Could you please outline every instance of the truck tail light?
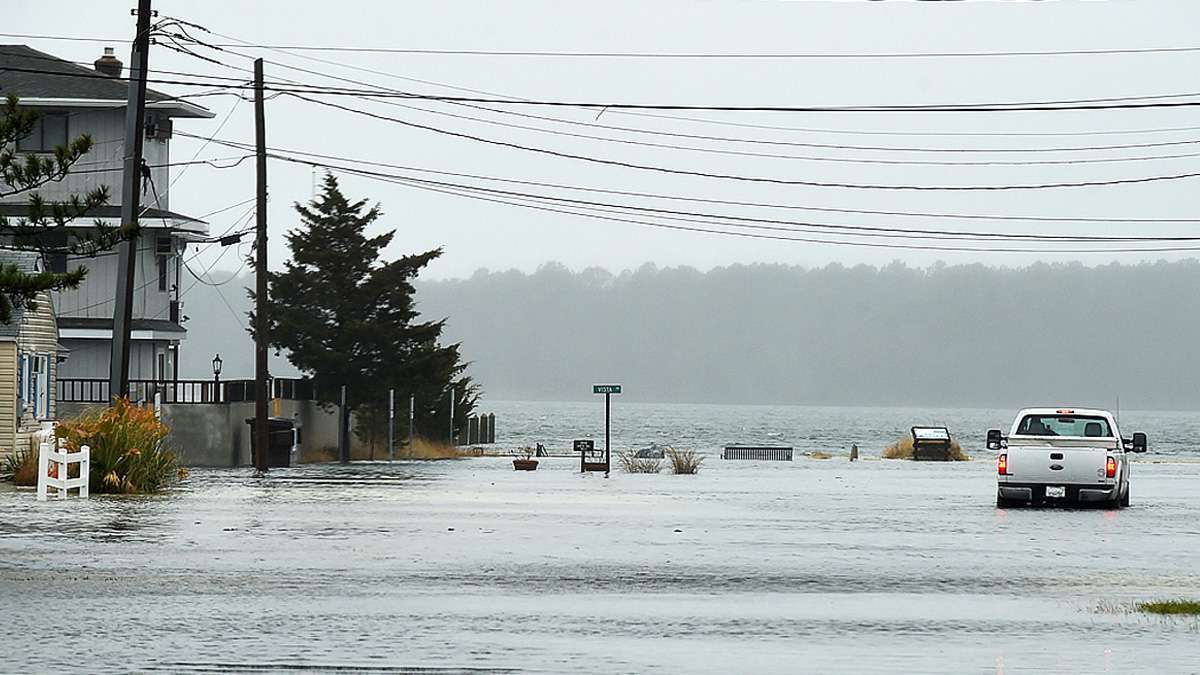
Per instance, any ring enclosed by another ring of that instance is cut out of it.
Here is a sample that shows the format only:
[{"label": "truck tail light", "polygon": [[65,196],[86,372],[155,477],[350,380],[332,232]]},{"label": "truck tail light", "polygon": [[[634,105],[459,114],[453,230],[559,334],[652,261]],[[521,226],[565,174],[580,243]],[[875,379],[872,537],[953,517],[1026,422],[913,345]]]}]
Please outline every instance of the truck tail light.
[{"label": "truck tail light", "polygon": [[1008,462],[1007,458],[1007,454],[1001,454],[998,458],[997,466],[998,474],[1001,475],[1007,475]]},{"label": "truck tail light", "polygon": [[1106,470],[1106,474],[1107,478],[1113,478],[1116,476],[1117,464],[1115,458],[1111,457],[1107,457]]}]

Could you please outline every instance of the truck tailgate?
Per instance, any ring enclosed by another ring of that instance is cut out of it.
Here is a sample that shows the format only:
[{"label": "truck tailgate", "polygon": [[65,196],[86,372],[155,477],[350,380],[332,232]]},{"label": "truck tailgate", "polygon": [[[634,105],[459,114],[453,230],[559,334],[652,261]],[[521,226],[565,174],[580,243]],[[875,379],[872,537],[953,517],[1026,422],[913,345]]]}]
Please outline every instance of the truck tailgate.
[{"label": "truck tailgate", "polygon": [[1095,442],[1066,442],[1062,440],[1055,442],[1018,440],[1010,438],[1008,450],[1008,474],[1003,482],[1059,485],[1072,484],[1104,484],[1108,482],[1105,470],[1111,448],[1105,446],[1115,443]]}]

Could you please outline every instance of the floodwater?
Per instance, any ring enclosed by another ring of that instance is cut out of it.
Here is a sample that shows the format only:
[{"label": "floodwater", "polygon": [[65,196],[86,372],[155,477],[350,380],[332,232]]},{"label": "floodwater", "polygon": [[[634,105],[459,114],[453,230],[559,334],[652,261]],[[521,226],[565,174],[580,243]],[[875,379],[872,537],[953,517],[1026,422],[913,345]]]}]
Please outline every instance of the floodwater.
[{"label": "floodwater", "polygon": [[955,464],[799,459],[794,462],[731,462],[709,455],[698,476],[579,474],[572,459],[545,459],[536,473],[514,472],[507,458],[312,466],[272,471],[267,479],[253,479],[247,470],[197,470],[178,491],[157,498],[109,498],[37,503],[31,492],[0,488],[0,612],[7,652],[0,671],[233,672],[832,673],[1194,673],[1200,671],[1200,627],[1194,619],[1159,619],[1128,611],[1129,602],[1200,595],[1200,463],[1140,461],[1134,468],[1133,507],[1123,510],[996,510],[991,460]]},{"label": "floodwater", "polygon": [[[945,425],[971,454],[986,455],[984,445],[987,429],[1009,429],[1017,409],[860,407],[832,406],[682,404],[631,402],[613,395],[611,405],[611,440],[614,448],[639,448],[655,443],[719,453],[719,449],[728,443],[790,445],[800,452],[815,451],[847,455],[852,443],[868,454],[876,455],[901,436],[909,436],[912,425]],[[602,395],[586,402],[484,401],[481,411],[496,413],[497,445],[505,449],[541,443],[554,450],[570,450],[573,439],[592,438],[604,442],[604,403]],[[1154,456],[1200,457],[1200,416],[1193,412],[1124,410],[1119,413],[1121,433],[1127,438],[1140,431],[1148,434]]]}]

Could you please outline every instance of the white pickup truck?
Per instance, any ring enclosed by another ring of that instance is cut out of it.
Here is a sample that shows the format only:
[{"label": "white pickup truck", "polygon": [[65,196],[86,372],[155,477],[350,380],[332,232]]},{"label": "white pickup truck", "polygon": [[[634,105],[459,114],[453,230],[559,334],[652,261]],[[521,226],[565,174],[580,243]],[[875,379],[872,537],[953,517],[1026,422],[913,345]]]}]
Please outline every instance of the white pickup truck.
[{"label": "white pickup truck", "polygon": [[1106,410],[1067,408],[1028,408],[1018,412],[1007,437],[998,430],[988,430],[986,447],[1000,452],[997,462],[998,480],[997,507],[1033,504],[1089,503],[1114,508],[1129,505],[1130,491],[1128,453],[1144,453],[1148,447],[1145,433],[1135,433],[1128,439],[1121,436],[1115,417]]}]

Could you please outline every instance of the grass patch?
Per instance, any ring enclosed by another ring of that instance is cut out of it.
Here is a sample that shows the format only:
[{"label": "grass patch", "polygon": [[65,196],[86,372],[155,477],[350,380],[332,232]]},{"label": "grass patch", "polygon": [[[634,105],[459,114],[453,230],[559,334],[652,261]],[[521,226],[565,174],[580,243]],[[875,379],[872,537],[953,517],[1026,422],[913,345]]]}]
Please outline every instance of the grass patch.
[{"label": "grass patch", "polygon": [[618,457],[620,465],[625,472],[630,473],[660,473],[662,466],[662,459],[656,458],[637,458],[633,452],[626,451],[619,453]]},{"label": "grass patch", "polygon": [[806,453],[809,458],[820,460],[824,460],[831,459],[832,455],[828,453],[819,450],[808,453]]},{"label": "grass patch", "polygon": [[1190,616],[1195,616],[1200,615],[1200,601],[1179,599],[1175,600],[1154,601],[1136,604],[1136,610],[1146,613],[1177,616],[1181,615]]},{"label": "grass patch", "polygon": [[693,450],[687,449],[683,449],[667,448],[665,454],[670,463],[673,474],[697,474],[703,461],[703,457],[697,454]]},{"label": "grass patch", "polygon": [[429,460],[452,459],[468,456],[456,447],[443,442],[433,441],[418,437],[414,439],[412,446],[400,449],[398,456],[405,459],[416,459]]},{"label": "grass patch", "polygon": [[[882,453],[882,457],[886,459],[913,459],[913,441],[911,437],[906,436],[887,446]],[[971,459],[963,450],[958,441],[952,439],[950,446],[950,457],[951,461],[968,461]]]}]

